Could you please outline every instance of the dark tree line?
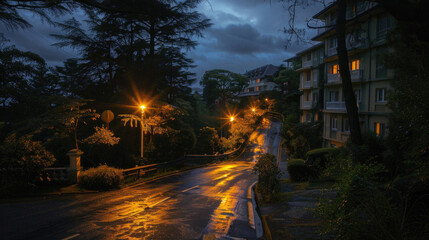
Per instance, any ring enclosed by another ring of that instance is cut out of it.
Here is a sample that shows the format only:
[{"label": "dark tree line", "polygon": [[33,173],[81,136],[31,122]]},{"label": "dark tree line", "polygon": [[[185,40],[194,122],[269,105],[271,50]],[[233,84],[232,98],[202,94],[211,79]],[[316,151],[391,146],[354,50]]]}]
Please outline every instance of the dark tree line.
[{"label": "dark tree line", "polygon": [[[202,31],[211,25],[210,21],[194,10],[200,0],[175,1],[171,0],[149,0],[145,1],[133,0],[73,0],[23,1],[8,0],[0,2],[0,23],[16,31],[32,26],[23,16],[24,11],[39,15],[41,20],[62,29],[62,34],[53,35],[57,40],[56,47],[70,47],[79,52],[79,57],[68,59],[61,66],[49,67],[43,58],[34,53],[19,50],[2,35],[0,46],[0,128],[2,140],[12,132],[31,133],[35,138],[53,146],[63,145],[65,151],[71,150],[68,146],[50,141],[59,136],[52,118],[61,118],[57,109],[67,108],[71,102],[80,99],[92,99],[82,108],[95,109],[99,112],[109,108],[117,115],[123,113],[134,113],[136,103],[144,98],[153,100],[152,108],[169,103],[182,110],[179,116],[165,124],[171,131],[170,137],[160,136],[147,136],[154,139],[146,149],[153,152],[147,155],[162,160],[183,155],[184,152],[190,152],[195,142],[195,133],[201,126],[199,119],[199,97],[192,94],[190,86],[195,80],[195,75],[190,71],[194,67],[193,60],[187,57],[187,52],[196,46],[196,38],[202,36]],[[111,123],[111,128],[122,139],[113,151],[122,155],[117,158],[129,158],[128,154],[136,152],[136,140],[135,132],[123,128],[121,122]],[[77,137],[82,140],[93,131],[94,126],[104,124],[98,119],[97,123],[79,122],[83,127],[78,129]],[[67,14],[73,15],[76,10],[84,11],[85,19],[72,18],[63,22],[55,22],[56,16]],[[46,129],[45,122],[50,130],[44,130],[40,133],[42,127]]]}]

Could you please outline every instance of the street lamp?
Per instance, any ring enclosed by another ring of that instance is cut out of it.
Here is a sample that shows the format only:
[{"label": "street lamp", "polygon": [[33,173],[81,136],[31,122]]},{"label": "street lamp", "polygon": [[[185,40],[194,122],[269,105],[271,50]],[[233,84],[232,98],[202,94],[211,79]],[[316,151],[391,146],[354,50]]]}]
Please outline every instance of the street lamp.
[{"label": "street lamp", "polygon": [[141,159],[144,160],[143,157],[143,147],[144,131],[144,111],[146,108],[145,104],[140,106],[141,112]]},{"label": "street lamp", "polygon": [[232,115],[230,118],[230,122],[233,122],[234,121],[234,117]]},{"label": "street lamp", "polygon": [[254,108],[252,108],[252,112],[255,112],[256,109]]}]

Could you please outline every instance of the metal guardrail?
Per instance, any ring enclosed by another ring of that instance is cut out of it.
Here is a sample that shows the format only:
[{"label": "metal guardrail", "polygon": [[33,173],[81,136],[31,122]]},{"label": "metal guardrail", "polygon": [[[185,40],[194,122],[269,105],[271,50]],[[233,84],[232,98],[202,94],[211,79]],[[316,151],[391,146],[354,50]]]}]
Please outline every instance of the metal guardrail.
[{"label": "metal guardrail", "polygon": [[270,117],[276,118],[282,121],[284,121],[284,117],[281,113],[273,112],[267,112],[266,111],[265,116]]}]

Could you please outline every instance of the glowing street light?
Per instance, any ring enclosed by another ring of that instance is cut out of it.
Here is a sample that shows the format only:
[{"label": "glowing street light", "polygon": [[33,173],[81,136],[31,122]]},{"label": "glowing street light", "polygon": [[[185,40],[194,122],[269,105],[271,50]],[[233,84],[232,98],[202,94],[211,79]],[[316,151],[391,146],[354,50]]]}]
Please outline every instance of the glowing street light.
[{"label": "glowing street light", "polygon": [[143,161],[143,155],[144,157],[143,152],[144,152],[143,147],[144,131],[144,112],[146,108],[145,104],[140,106],[141,112],[141,124],[142,122],[141,127],[141,158]]},{"label": "glowing street light", "polygon": [[233,122],[234,121],[234,117],[232,115],[230,118],[230,122]]},{"label": "glowing street light", "polygon": [[252,112],[255,112],[256,109],[254,108],[252,108]]}]

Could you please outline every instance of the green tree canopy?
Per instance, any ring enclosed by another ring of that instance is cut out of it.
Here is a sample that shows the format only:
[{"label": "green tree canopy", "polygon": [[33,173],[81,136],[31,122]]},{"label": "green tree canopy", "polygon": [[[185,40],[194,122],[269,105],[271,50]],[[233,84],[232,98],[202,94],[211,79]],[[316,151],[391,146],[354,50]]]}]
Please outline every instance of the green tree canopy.
[{"label": "green tree canopy", "polygon": [[225,70],[219,69],[214,70],[206,71],[200,83],[204,88],[203,91],[203,96],[206,101],[207,106],[212,106],[218,97],[222,101],[222,105],[225,106],[228,100],[234,98],[243,88],[247,84],[248,80],[245,76]]}]

